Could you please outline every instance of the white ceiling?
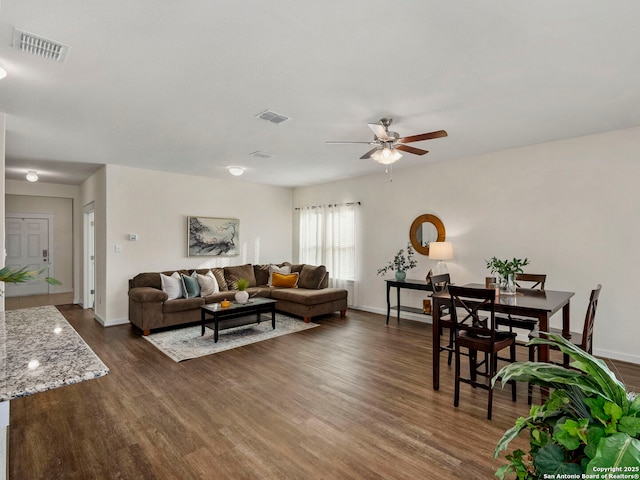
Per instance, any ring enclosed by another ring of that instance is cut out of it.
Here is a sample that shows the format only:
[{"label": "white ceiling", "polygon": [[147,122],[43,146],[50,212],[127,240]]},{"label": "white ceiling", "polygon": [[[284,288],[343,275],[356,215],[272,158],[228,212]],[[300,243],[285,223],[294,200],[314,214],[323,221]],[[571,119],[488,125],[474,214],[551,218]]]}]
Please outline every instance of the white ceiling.
[{"label": "white ceiling", "polygon": [[[44,182],[80,182],[61,173],[88,175],[104,163],[230,179],[225,167],[235,164],[247,168],[242,180],[273,185],[301,186],[385,171],[380,164],[358,158],[370,148],[366,145],[326,145],[325,140],[370,140],[373,136],[366,124],[387,115],[394,118],[393,129],[403,136],[445,129],[450,137],[411,144],[431,151],[423,157],[405,154],[394,169],[515,147],[640,125],[640,43],[638,35],[640,4],[637,0],[540,0],[535,2],[520,0],[398,0],[328,0],[317,2],[294,0],[186,0],[181,2],[164,0],[3,0],[0,6],[0,64],[9,74],[0,84],[0,111],[6,112],[6,178],[22,178],[29,168],[53,173],[40,175]],[[12,48],[14,27],[71,46],[65,63],[34,57]],[[278,126],[254,117],[267,108],[294,118]],[[276,155],[269,160],[248,156],[256,149]]]}]

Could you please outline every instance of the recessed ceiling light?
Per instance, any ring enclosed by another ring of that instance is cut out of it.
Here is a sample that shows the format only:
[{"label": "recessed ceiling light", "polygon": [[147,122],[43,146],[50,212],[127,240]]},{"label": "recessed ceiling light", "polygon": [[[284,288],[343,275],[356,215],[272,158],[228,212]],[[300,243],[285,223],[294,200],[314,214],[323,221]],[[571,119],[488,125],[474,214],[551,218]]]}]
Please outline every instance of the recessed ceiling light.
[{"label": "recessed ceiling light", "polygon": [[26,175],[26,179],[30,182],[34,182],[38,181],[38,177],[39,178],[36,171],[34,170],[30,170]]},{"label": "recessed ceiling light", "polygon": [[229,173],[235,176],[239,176],[243,174],[244,172],[244,168],[240,167],[229,167],[228,169]]},{"label": "recessed ceiling light", "polygon": [[0,68],[0,79],[2,79],[6,77],[7,75],[7,73],[5,69],[1,67]]}]

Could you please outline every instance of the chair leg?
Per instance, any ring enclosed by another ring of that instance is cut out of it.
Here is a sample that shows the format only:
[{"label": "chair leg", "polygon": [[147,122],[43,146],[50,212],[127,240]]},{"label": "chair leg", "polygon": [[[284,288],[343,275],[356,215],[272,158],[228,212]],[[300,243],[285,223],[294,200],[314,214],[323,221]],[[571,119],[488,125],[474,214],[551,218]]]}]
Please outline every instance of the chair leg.
[{"label": "chair leg", "polygon": [[458,407],[459,403],[460,383],[460,353],[458,347],[455,350],[455,373],[454,396],[454,407]]},{"label": "chair leg", "polygon": [[470,380],[473,382],[471,387],[476,388],[475,383],[477,380],[477,351],[469,349],[469,368]]},{"label": "chair leg", "polygon": [[[510,354],[511,352],[510,358],[512,363],[516,363],[516,345],[514,342],[510,347]],[[515,401],[517,400],[516,383],[516,382],[512,380],[511,382],[512,390],[512,400]]]},{"label": "chair leg", "polygon": [[[488,397],[488,402],[487,419],[491,420],[492,416],[493,389],[489,384]],[[488,378],[492,378],[495,374],[495,370],[497,362],[497,354],[491,354],[489,369],[489,373],[490,377]]]},{"label": "chair leg", "polygon": [[449,331],[449,347],[450,349],[448,353],[448,364],[450,367],[452,360],[454,344],[454,330],[451,328]]},{"label": "chair leg", "polygon": [[[530,362],[534,362],[535,360],[536,347],[532,345],[528,347],[529,359]],[[528,383],[528,405],[532,405],[533,385],[532,383]]]}]

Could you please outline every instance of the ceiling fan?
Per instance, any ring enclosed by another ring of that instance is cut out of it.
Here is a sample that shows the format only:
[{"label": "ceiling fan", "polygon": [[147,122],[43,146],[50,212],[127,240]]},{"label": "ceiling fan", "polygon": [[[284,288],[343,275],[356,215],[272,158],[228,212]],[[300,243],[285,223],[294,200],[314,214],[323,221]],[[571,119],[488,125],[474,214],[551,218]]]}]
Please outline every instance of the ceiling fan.
[{"label": "ceiling fan", "polygon": [[374,140],[367,142],[337,141],[328,141],[327,144],[364,144],[375,145],[375,147],[360,157],[362,159],[372,158],[379,163],[384,164],[391,164],[400,159],[403,155],[398,150],[420,156],[429,152],[406,144],[409,143],[444,137],[448,135],[446,131],[442,130],[405,137],[400,138],[397,132],[389,131],[389,127],[392,122],[392,118],[382,118],[378,124],[369,123],[368,125],[374,133]]}]

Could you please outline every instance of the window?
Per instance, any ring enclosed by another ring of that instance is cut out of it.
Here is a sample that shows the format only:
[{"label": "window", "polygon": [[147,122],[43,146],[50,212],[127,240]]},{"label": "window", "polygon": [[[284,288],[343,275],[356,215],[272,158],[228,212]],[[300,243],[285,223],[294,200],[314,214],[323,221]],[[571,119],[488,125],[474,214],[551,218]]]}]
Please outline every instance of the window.
[{"label": "window", "polygon": [[299,209],[299,262],[317,265],[324,264],[330,275],[330,286],[349,289],[350,304],[354,304],[354,285],[356,280],[357,232],[359,203],[349,203],[349,204],[306,207]]}]

